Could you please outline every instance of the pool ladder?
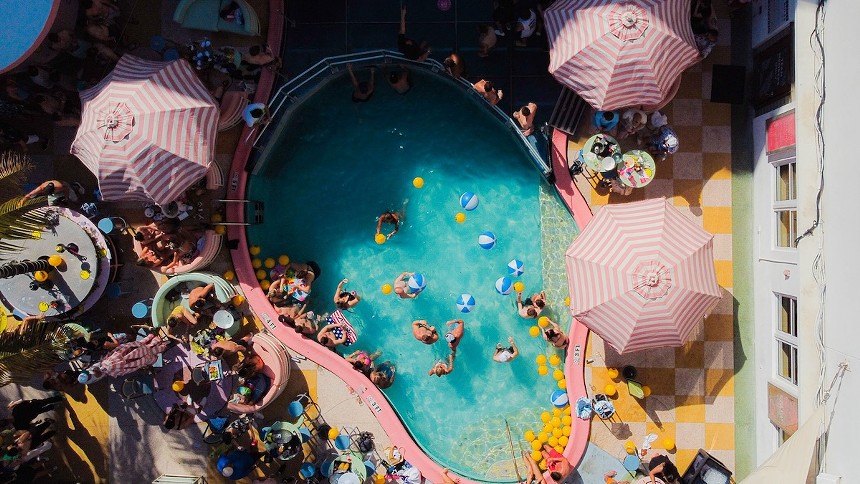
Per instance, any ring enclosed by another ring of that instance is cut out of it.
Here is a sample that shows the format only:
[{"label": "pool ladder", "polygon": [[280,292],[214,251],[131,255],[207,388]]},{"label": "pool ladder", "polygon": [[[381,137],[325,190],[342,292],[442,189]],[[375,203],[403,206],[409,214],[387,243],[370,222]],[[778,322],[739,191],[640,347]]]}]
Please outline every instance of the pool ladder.
[{"label": "pool ladder", "polygon": [[[244,226],[261,224],[264,220],[264,204],[262,201],[258,201],[239,199],[220,199],[216,201],[226,204],[231,203],[238,203],[252,206],[253,210],[253,214],[250,218],[251,222],[233,222],[225,221],[216,223],[213,225],[234,226]],[[245,220],[250,220],[247,216]]]}]

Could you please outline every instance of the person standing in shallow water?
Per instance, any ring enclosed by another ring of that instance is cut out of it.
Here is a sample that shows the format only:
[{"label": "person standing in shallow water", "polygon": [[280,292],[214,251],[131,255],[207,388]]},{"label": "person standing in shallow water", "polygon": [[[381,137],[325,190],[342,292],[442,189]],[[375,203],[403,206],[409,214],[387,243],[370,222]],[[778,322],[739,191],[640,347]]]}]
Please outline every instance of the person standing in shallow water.
[{"label": "person standing in shallow water", "polygon": [[371,74],[369,83],[364,81],[359,82],[356,77],[353,71],[352,65],[351,63],[346,65],[352,82],[353,88],[352,100],[356,103],[367,102],[372,97],[375,87],[375,77],[376,67],[370,67]]}]

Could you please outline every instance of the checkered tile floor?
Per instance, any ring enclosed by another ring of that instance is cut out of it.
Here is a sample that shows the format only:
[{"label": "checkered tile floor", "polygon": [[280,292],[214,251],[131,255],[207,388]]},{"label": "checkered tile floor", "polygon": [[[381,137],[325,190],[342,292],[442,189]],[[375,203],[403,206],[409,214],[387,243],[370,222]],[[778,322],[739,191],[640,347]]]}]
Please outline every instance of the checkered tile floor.
[{"label": "checkered tile floor", "polygon": [[[666,453],[664,441],[671,438],[677,447],[667,452],[683,473],[701,447],[732,469],[734,464],[733,297],[730,105],[710,103],[711,65],[730,63],[728,20],[721,23],[720,43],[705,61],[685,72],[680,89],[674,101],[663,109],[679,138],[680,150],[657,164],[656,178],[647,186],[626,197],[594,188],[587,178],[577,177],[576,183],[595,214],[605,205],[659,197],[665,197],[706,230],[713,234],[718,282],[724,291],[723,299],[685,346],[637,353],[621,356],[592,333],[587,356],[595,361],[586,368],[586,381],[592,393],[603,393],[607,384],[614,385],[618,393],[613,400],[618,414],[612,421],[593,420],[591,441],[620,459],[626,455],[625,443],[630,440],[639,448],[646,434],[655,433],[658,437],[649,456],[657,452]],[[633,364],[638,370],[637,380],[651,388],[651,395],[641,401],[631,396],[622,377],[610,379],[607,368],[619,368]],[[568,156],[573,158],[588,136],[584,134],[569,141]],[[633,139],[620,141],[625,150],[635,148]]]}]

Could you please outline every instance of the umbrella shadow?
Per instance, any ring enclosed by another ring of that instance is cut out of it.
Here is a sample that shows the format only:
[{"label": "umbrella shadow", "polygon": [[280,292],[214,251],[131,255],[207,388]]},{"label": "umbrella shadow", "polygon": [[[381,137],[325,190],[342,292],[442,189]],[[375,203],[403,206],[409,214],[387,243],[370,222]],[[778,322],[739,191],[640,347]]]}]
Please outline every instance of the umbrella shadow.
[{"label": "umbrella shadow", "polygon": [[[712,403],[725,387],[741,369],[747,358],[740,339],[740,329],[738,319],[738,312],[739,302],[726,290],[721,288],[722,296],[726,299],[731,298],[733,310],[733,341],[721,341],[717,343],[726,343],[716,351],[706,352],[704,356],[704,367],[707,371],[710,367],[717,370],[707,373],[718,377],[712,381],[705,377],[704,394],[707,402]],[[727,350],[733,352],[731,360],[724,354]],[[732,371],[727,370],[731,364]]]}]

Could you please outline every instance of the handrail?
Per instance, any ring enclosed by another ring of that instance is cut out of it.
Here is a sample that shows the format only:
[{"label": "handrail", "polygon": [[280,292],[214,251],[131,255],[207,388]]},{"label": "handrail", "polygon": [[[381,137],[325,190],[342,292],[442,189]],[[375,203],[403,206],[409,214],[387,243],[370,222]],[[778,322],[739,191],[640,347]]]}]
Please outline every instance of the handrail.
[{"label": "handrail", "polygon": [[[342,73],[345,64],[352,64],[361,67],[377,64],[407,64],[420,68],[437,75],[444,75],[468,94],[483,99],[469,82],[462,78],[452,78],[446,74],[444,66],[433,58],[422,62],[414,61],[406,58],[398,52],[386,50],[373,50],[324,58],[286,82],[276,91],[269,104],[272,120],[273,121],[261,127],[253,143],[253,148],[260,150],[267,146],[271,133],[268,133],[270,127],[277,124],[289,111],[291,106],[298,104],[305,97],[321,86],[322,82]],[[535,166],[546,179],[552,172],[550,164],[538,152],[523,134],[512,118],[506,115],[500,108],[485,101],[483,105],[519,139]]]}]

